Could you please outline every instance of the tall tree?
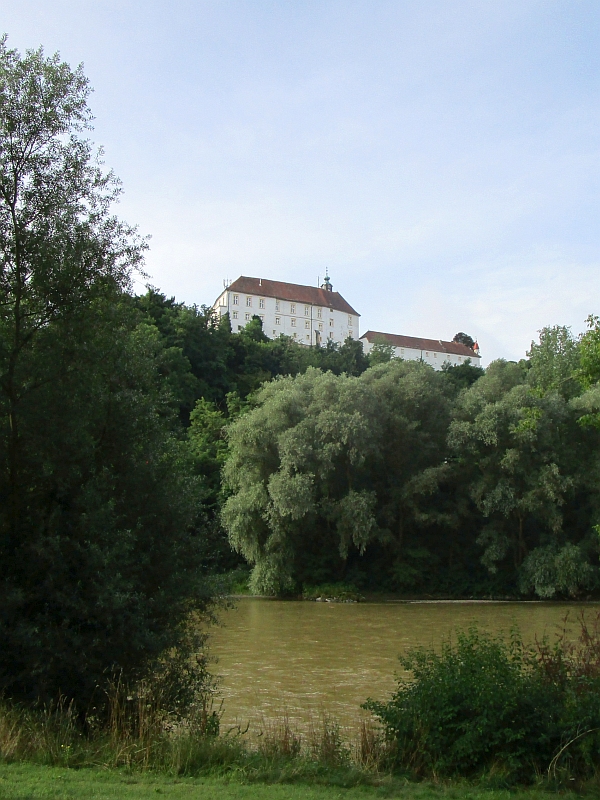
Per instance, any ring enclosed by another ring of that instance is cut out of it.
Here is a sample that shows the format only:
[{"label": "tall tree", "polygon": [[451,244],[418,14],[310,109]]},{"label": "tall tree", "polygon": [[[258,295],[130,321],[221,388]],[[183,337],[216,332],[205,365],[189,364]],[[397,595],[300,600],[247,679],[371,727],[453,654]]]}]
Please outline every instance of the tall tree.
[{"label": "tall tree", "polygon": [[435,514],[429,507],[440,477],[436,470],[443,458],[449,413],[445,376],[420,363],[393,361],[355,377],[310,369],[300,377],[280,379],[264,387],[253,399],[256,407],[236,420],[229,430],[230,453],[224,469],[225,482],[232,493],[224,505],[223,520],[233,546],[254,566],[253,583],[258,591],[279,592],[304,582],[344,577],[350,554],[362,553],[376,540],[381,543],[400,573],[415,531],[434,520]]},{"label": "tall tree", "polygon": [[83,135],[92,118],[86,102],[90,89],[81,68],[73,71],[56,56],[46,58],[41,50],[20,55],[0,41],[0,497],[0,685],[5,694],[27,700],[56,698],[60,692],[84,707],[110,670],[120,669],[129,677],[138,676],[179,640],[189,610],[204,607],[209,597],[197,570],[202,562],[202,537],[198,535],[200,489],[185,447],[173,434],[171,391],[161,378],[162,345],[147,324],[136,325],[122,293],[130,287],[131,271],[141,264],[144,246],[133,230],[110,214],[110,205],[120,189],[112,174],[104,172]]}]

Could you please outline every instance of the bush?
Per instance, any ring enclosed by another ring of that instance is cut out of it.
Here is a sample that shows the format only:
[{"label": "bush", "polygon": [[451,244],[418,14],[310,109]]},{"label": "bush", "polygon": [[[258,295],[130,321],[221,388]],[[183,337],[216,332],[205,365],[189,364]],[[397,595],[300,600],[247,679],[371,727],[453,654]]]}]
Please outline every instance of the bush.
[{"label": "bush", "polygon": [[557,774],[557,770],[581,777],[592,773],[600,752],[600,624],[598,617],[590,628],[582,617],[579,641],[571,644],[565,629],[552,646],[546,639],[529,649],[515,631],[509,640],[473,629],[458,633],[456,643],[444,642],[440,653],[430,649],[414,649],[402,661],[404,668],[412,672],[413,680],[399,679],[397,690],[387,704],[370,700],[364,705],[382,722],[387,740],[394,745],[396,765],[416,776],[471,776],[494,770],[513,780],[530,780],[543,773]]},{"label": "bush", "polygon": [[329,583],[315,586],[307,585],[303,586],[302,598],[305,600],[343,602],[359,602],[365,599],[353,584],[337,583]]}]

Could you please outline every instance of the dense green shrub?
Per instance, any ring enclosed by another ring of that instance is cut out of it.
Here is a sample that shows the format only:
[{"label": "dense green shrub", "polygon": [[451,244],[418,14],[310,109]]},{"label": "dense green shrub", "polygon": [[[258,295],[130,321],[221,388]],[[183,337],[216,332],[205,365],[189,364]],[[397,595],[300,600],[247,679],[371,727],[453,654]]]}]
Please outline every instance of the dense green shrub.
[{"label": "dense green shrub", "polygon": [[581,776],[592,772],[600,754],[600,645],[598,619],[591,629],[583,621],[579,643],[570,643],[564,632],[554,645],[545,640],[532,648],[526,647],[516,631],[508,640],[472,629],[458,634],[455,642],[446,641],[438,653],[433,649],[414,649],[401,661],[404,668],[412,672],[412,680],[400,677],[397,690],[387,703],[368,700],[365,705],[382,723],[387,739],[394,744],[396,766],[416,775],[473,776],[492,770],[504,774],[507,779],[524,780],[559,770]]}]

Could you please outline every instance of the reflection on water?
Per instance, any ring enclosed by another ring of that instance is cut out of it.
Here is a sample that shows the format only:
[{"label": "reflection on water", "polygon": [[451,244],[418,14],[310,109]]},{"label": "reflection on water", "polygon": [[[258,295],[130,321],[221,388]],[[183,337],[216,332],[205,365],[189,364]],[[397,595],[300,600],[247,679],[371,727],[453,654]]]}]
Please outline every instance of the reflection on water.
[{"label": "reflection on water", "polygon": [[[409,648],[419,645],[437,645],[456,628],[467,628],[473,624],[490,631],[508,631],[517,624],[527,640],[547,633],[552,635],[568,611],[573,622],[581,606],[555,603],[374,603],[346,604],[274,601],[248,598],[237,601],[236,607],[221,614],[222,626],[211,633],[211,652],[219,659],[215,670],[221,676],[225,710],[223,726],[251,723],[252,727],[263,718],[275,717],[286,711],[291,721],[302,727],[324,711],[348,727],[354,727],[360,705],[368,697],[384,700],[394,688],[394,674],[401,670],[397,657]],[[599,610],[599,604],[585,604],[592,611]]]}]

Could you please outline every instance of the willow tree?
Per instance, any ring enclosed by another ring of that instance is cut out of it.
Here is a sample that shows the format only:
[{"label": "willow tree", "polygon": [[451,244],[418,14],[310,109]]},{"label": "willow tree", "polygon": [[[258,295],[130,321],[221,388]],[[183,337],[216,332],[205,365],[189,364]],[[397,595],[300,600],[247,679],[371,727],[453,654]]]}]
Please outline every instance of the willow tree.
[{"label": "willow tree", "polygon": [[366,371],[360,377],[338,376],[312,369],[297,377],[280,379],[264,387],[255,397],[255,408],[237,419],[229,429],[229,456],[224,469],[225,482],[231,494],[222,512],[231,543],[253,566],[252,582],[255,590],[273,593],[285,591],[301,583],[344,578],[349,552],[362,553],[375,540],[388,548],[392,563],[402,559],[410,532],[433,516],[425,499],[436,492],[444,453],[449,406],[444,377],[423,364],[396,361]]}]

